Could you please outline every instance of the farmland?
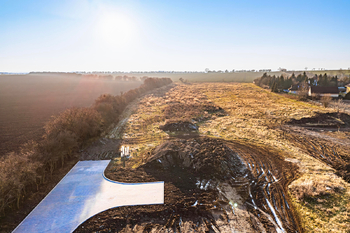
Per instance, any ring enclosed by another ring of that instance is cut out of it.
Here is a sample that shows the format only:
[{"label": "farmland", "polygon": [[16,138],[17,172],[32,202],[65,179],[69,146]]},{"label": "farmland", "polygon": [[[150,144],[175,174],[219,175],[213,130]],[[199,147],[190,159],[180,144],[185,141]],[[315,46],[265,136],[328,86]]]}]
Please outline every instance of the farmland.
[{"label": "farmland", "polygon": [[335,109],[327,109],[310,103],[302,102],[269,92],[252,84],[236,83],[194,83],[163,87],[129,105],[118,125],[103,137],[113,139],[120,139],[121,145],[130,145],[131,155],[124,168],[119,156],[114,157],[106,173],[107,178],[126,182],[165,181],[165,205],[124,207],[108,210],[93,217],[79,227],[75,232],[110,231],[126,232],[133,230],[137,232],[150,231],[213,231],[230,232],[235,229],[245,232],[327,232],[347,232],[350,226],[350,201],[349,168],[350,160],[348,152],[350,143],[349,126],[349,116],[344,113],[338,114]]},{"label": "farmland", "polygon": [[[329,232],[329,228],[336,232],[347,232],[350,226],[350,184],[350,158],[348,152],[350,148],[350,117],[345,111],[321,106],[310,102],[304,102],[268,91],[250,83],[212,83],[202,83],[170,84],[144,93],[128,104],[118,117],[114,125],[88,143],[75,155],[75,159],[85,160],[112,159],[104,174],[110,179],[125,182],[165,181],[164,205],[138,206],[121,207],[105,211],[91,218],[77,228],[75,232],[113,231],[122,232],[136,231],[134,232],[154,231],[158,232],[193,231],[201,232],[210,231],[229,232],[233,229],[243,232]],[[117,152],[122,145],[130,147],[131,157],[123,161]],[[16,223],[7,218],[6,229],[16,226],[21,217],[17,216]]]},{"label": "farmland", "polygon": [[[183,73],[185,72],[173,73],[150,72],[148,73],[127,73],[125,74],[137,77],[149,76],[152,77],[168,77],[175,81],[177,81],[181,78],[188,81],[193,82],[238,82],[251,83],[255,79],[262,76],[264,72],[234,72],[224,73],[212,72],[208,73],[198,72],[190,73],[192,72]],[[268,74],[273,75],[281,75],[283,72],[268,72]]]},{"label": "farmland", "polygon": [[139,86],[143,83],[139,81],[116,81],[109,79],[83,77],[76,74],[30,74],[28,75],[0,75],[0,156],[18,148],[18,146],[30,140],[36,140],[41,137],[44,131],[42,126],[49,120],[52,115],[55,115],[64,110],[71,107],[86,107],[92,105],[95,99],[102,94],[108,94],[117,95]]}]

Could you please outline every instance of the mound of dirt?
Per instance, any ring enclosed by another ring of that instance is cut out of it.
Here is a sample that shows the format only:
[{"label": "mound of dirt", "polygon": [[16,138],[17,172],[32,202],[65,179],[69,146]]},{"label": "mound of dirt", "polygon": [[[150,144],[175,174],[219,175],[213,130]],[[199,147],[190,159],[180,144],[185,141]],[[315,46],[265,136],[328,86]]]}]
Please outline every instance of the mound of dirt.
[{"label": "mound of dirt", "polygon": [[[282,169],[295,169],[291,164],[270,156],[263,151],[258,151],[242,145],[209,138],[186,139],[181,139],[166,142],[153,150],[146,163],[136,169],[126,168],[116,170],[111,167],[105,174],[111,179],[126,182],[165,181],[164,200],[164,205],[122,207],[108,210],[93,217],[79,227],[75,232],[131,232],[230,232],[234,231],[243,232],[277,232],[283,230],[294,232],[301,232],[295,219],[287,194],[284,195],[284,187],[292,177],[281,174]],[[263,156],[262,160],[253,160],[259,156]]]},{"label": "mound of dirt", "polygon": [[212,118],[210,114],[215,114],[219,116],[222,116],[226,114],[224,110],[222,108],[211,103],[177,103],[171,103],[166,106],[163,111],[164,112],[164,116],[168,119],[175,119],[179,118],[188,119],[193,119],[197,121],[201,121],[204,120]]},{"label": "mound of dirt", "polygon": [[166,142],[158,147],[153,151],[153,155],[145,165],[147,167],[157,168],[158,170],[162,170],[176,168],[183,168],[191,171],[197,178],[214,179],[218,179],[224,181],[233,177],[242,176],[247,172],[247,168],[236,153],[226,145],[224,143],[217,140],[206,138],[200,138],[196,139],[172,141]]},{"label": "mound of dirt", "polygon": [[289,124],[302,126],[317,127],[330,127],[334,128],[339,127],[349,127],[350,125],[350,115],[349,115],[345,113],[321,113],[317,112],[315,116],[306,118],[302,118],[299,120],[293,119],[286,124]]},{"label": "mound of dirt", "polygon": [[350,183],[350,162],[347,163],[343,164],[342,164],[338,166],[335,166],[336,170],[337,170],[336,174],[341,177],[347,182]]},{"label": "mound of dirt", "polygon": [[177,122],[169,121],[165,123],[165,125],[159,127],[161,130],[166,131],[172,132],[176,132],[180,131],[185,132],[197,131],[198,130],[198,126],[188,121],[179,121]]}]

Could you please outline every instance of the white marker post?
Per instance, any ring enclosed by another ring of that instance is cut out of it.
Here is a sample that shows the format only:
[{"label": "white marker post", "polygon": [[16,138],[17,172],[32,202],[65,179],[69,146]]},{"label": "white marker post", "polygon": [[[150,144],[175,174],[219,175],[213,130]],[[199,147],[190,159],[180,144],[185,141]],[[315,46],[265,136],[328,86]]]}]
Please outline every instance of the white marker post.
[{"label": "white marker post", "polygon": [[122,146],[121,149],[121,160],[123,161],[123,165],[125,168],[125,162],[126,158],[130,155],[130,151],[129,146]]}]

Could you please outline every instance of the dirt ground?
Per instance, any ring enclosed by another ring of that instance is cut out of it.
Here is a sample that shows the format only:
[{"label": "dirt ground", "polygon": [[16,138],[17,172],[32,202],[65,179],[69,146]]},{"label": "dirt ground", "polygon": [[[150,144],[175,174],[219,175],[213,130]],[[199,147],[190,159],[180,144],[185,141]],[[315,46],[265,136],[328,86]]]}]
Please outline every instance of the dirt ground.
[{"label": "dirt ground", "polygon": [[297,120],[295,119],[290,120],[288,123],[289,124],[317,128],[317,127],[324,128],[347,128],[347,130],[350,130],[350,116],[346,113],[341,112],[337,113],[338,112],[324,113],[316,112],[314,116],[302,118]]},{"label": "dirt ground", "polygon": [[226,111],[212,102],[204,95],[188,86],[186,91],[187,97],[180,96],[175,85],[171,90],[155,95],[146,96],[140,103],[137,108],[130,112],[131,116],[126,118],[123,137],[120,145],[126,144],[131,146],[132,156],[124,168],[119,158],[114,158],[106,172],[106,176],[111,179],[126,182],[165,181],[165,205],[122,207],[109,210],[93,217],[79,227],[75,232],[173,232],[177,231],[212,232],[230,232],[234,229],[243,232],[302,232],[298,215],[293,208],[288,192],[288,185],[298,176],[298,166],[294,163],[285,161],[280,152],[261,145],[252,144],[244,140],[227,140],[221,139],[208,133],[204,136],[199,131],[203,124],[228,115]]},{"label": "dirt ground", "polygon": [[168,141],[155,148],[145,164],[135,169],[129,168],[121,168],[117,169],[111,166],[106,173],[108,178],[124,182],[165,181],[165,205],[123,207],[106,211],[93,217],[79,227],[75,232],[132,232],[175,232],[230,232],[234,229],[243,232],[279,232],[283,230],[290,232],[300,232],[296,217],[290,207],[291,203],[285,193],[286,185],[295,177],[295,166],[264,150],[237,143],[203,137],[192,139],[180,139]]},{"label": "dirt ground", "polygon": [[[317,112],[314,116],[298,119],[299,120],[293,119],[287,122],[287,126],[284,129],[288,138],[312,156],[324,162],[337,170],[336,174],[344,179],[345,181],[350,182],[350,157],[348,152],[350,144],[350,137],[346,138],[338,138],[333,135],[325,135],[323,131],[332,131],[336,132],[341,130],[346,133],[350,132],[350,115],[343,112],[321,113]],[[288,126],[292,124],[292,128]]]},{"label": "dirt ground", "polygon": [[64,110],[71,107],[87,107],[91,105],[97,97],[103,94],[109,93],[113,95],[118,95],[123,92],[136,88],[142,84],[142,82],[121,82],[105,79],[99,79],[83,78],[79,75],[69,74],[33,74],[29,75],[0,75],[0,82],[0,156],[15,150],[21,145],[30,140],[35,140],[40,139],[44,132],[43,127],[53,114],[55,115]]}]

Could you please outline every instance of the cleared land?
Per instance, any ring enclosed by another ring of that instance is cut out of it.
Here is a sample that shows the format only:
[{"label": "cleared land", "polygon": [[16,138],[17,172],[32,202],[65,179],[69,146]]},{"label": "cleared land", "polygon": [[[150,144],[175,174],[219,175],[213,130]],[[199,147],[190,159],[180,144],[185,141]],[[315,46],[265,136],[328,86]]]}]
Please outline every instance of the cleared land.
[{"label": "cleared land", "polygon": [[[165,181],[165,205],[124,207],[106,211],[93,217],[79,227],[76,232],[109,231],[127,232],[132,230],[136,232],[151,231],[212,231],[231,232],[230,228],[245,232],[341,232],[347,232],[350,227],[350,186],[348,182],[350,140],[348,116],[319,106],[287,98],[270,92],[251,84],[223,83],[203,83],[186,85],[174,85],[162,88],[134,102],[124,111],[123,119],[118,126],[104,137],[121,140],[121,145],[130,145],[132,157],[127,161],[125,168],[120,158],[114,158],[106,172],[107,177],[123,182]],[[335,125],[342,130],[333,130]]]},{"label": "cleared land", "polygon": [[143,82],[123,82],[107,79],[85,78],[79,75],[69,74],[31,74],[29,75],[0,75],[0,156],[6,153],[17,149],[21,144],[25,143],[29,140],[35,140],[41,137],[44,131],[42,126],[49,120],[52,115],[55,115],[64,110],[71,107],[87,107],[91,105],[97,97],[103,94],[107,94],[118,95],[129,90],[140,86]]}]

